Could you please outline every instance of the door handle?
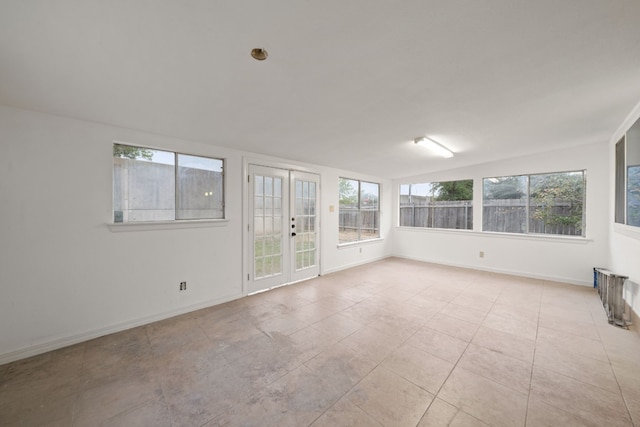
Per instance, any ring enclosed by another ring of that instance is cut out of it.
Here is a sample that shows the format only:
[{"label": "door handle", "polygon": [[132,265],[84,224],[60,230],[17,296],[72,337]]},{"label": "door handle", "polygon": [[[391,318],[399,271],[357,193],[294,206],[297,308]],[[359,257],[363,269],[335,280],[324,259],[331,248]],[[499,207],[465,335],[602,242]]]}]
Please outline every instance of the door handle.
[{"label": "door handle", "polygon": [[292,232],[291,235],[293,237],[295,237],[297,234],[294,232]]}]

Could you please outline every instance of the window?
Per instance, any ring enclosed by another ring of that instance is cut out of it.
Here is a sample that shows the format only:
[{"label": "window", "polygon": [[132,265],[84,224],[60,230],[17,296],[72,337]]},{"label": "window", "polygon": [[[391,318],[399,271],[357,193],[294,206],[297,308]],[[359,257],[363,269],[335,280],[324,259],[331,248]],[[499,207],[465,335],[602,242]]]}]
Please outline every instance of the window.
[{"label": "window", "polygon": [[172,152],[118,144],[113,145],[113,195],[114,223],[201,219],[224,219],[223,178],[223,160],[182,154]]},{"label": "window", "polygon": [[379,219],[380,214],[379,207],[379,184],[344,178],[339,178],[339,243],[345,243],[380,238]]},{"label": "window", "polygon": [[640,118],[631,127],[626,134],[616,145],[616,162],[615,181],[616,185],[615,192],[615,222],[640,227]]},{"label": "window", "polygon": [[483,231],[561,235],[584,236],[585,171],[572,171],[555,173],[485,178],[483,182]]},{"label": "window", "polygon": [[399,223],[400,227],[413,227],[473,230],[473,180],[466,180],[400,185],[400,200]]}]

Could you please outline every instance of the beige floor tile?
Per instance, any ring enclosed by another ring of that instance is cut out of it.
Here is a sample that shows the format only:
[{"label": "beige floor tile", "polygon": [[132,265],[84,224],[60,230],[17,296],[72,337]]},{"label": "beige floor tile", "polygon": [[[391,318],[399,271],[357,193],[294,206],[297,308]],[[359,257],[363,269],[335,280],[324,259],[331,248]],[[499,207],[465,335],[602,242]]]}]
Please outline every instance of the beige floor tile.
[{"label": "beige floor tile", "polygon": [[486,315],[491,309],[495,303],[495,298],[488,295],[484,295],[480,289],[472,292],[466,291],[460,294],[450,302],[453,304],[479,311]]},{"label": "beige floor tile", "polygon": [[427,322],[426,326],[440,332],[451,336],[466,342],[470,342],[478,328],[480,324],[476,324],[445,315],[440,312]]},{"label": "beige floor tile", "polygon": [[458,367],[457,366],[437,396],[467,413],[484,422],[494,426],[523,426],[525,421],[527,402],[527,395],[517,392],[512,389]]},{"label": "beige floor tile", "polygon": [[321,353],[339,341],[337,337],[322,331],[311,326],[300,330],[288,337],[291,341],[293,348],[288,350],[284,349],[289,353],[293,353],[295,352],[298,363],[301,364]]},{"label": "beige floor tile", "polygon": [[498,301],[492,308],[490,312],[491,314],[499,316],[503,318],[534,324],[538,324],[539,315],[538,311],[524,310],[520,308],[520,307],[508,304],[504,304]]},{"label": "beige floor tile", "polygon": [[313,324],[312,327],[332,337],[337,341],[342,339],[350,335],[363,327],[364,325],[341,314],[337,313],[320,321]]},{"label": "beige floor tile", "polygon": [[233,344],[222,354],[227,363],[231,366],[238,377],[250,383],[253,388],[263,387],[278,379],[301,364],[300,358],[301,354],[290,337],[277,334],[269,336],[264,335]]},{"label": "beige floor tile", "polygon": [[535,345],[535,341],[530,339],[520,337],[512,334],[481,326],[472,340],[472,343],[531,364],[533,360]]},{"label": "beige floor tile", "polygon": [[107,427],[125,426],[130,427],[143,427],[147,426],[162,427],[171,427],[171,418],[167,407],[162,399],[156,399],[124,412],[106,420],[103,425]]},{"label": "beige floor tile", "polygon": [[582,337],[595,340],[599,340],[600,338],[595,325],[591,317],[590,316],[588,321],[577,321],[569,318],[556,315],[546,315],[544,316],[540,315],[540,326],[568,333]]},{"label": "beige floor tile", "polygon": [[405,342],[406,343],[444,360],[448,361],[452,363],[456,363],[468,345],[466,342],[442,333],[427,327],[423,327]]},{"label": "beige floor tile", "polygon": [[493,313],[489,313],[483,322],[483,326],[488,327],[503,332],[515,335],[519,337],[535,341],[537,332],[537,323],[532,321],[520,320],[500,316]]},{"label": "beige floor tile", "polygon": [[541,345],[549,346],[559,350],[570,352],[582,356],[587,357],[605,362],[609,361],[607,354],[601,341],[582,337],[565,332],[547,328],[540,326],[538,330],[537,343]]},{"label": "beige floor tile", "polygon": [[437,392],[453,369],[454,364],[438,358],[417,348],[410,345],[403,345],[385,359],[381,366],[390,370],[416,385],[433,394]]},{"label": "beige floor tile", "polygon": [[608,391],[570,378],[539,367],[534,365],[531,389],[531,398],[535,398],[545,403],[562,409],[578,417],[596,421],[599,425],[620,426],[629,426],[631,422],[621,394]]},{"label": "beige floor tile", "polygon": [[269,335],[273,333],[279,333],[285,335],[289,335],[310,325],[289,314],[282,314],[262,320],[254,325],[260,331]]},{"label": "beige floor tile", "polygon": [[274,426],[289,426],[293,427],[309,425],[334,404],[343,394],[335,390],[320,376],[315,374],[306,367],[301,366],[281,378],[267,387],[264,391],[260,393],[258,399],[266,412],[265,425]]},{"label": "beige floor tile", "polygon": [[427,392],[406,380],[382,367],[377,367],[349,393],[349,400],[379,422],[385,426],[405,426],[417,424],[433,399],[433,395]]},{"label": "beige floor tile", "polygon": [[550,427],[565,426],[602,427],[599,422],[590,418],[582,418],[576,415],[547,404],[537,397],[532,396],[529,401],[527,416],[527,427]]},{"label": "beige floor tile", "polygon": [[377,363],[364,357],[355,351],[343,344],[338,343],[311,359],[305,362],[305,366],[316,375],[322,377],[324,381],[336,390],[345,393],[376,367]]},{"label": "beige floor tile", "polygon": [[343,398],[337,402],[327,411],[312,424],[312,427],[355,427],[362,426],[381,427],[383,426],[353,403],[347,398]]},{"label": "beige floor tile", "polygon": [[403,302],[408,300],[415,296],[419,291],[414,292],[410,292],[405,290],[400,289],[397,287],[393,287],[386,289],[378,294],[379,297],[386,298],[390,300]]},{"label": "beige floor tile", "polygon": [[429,299],[447,302],[452,302],[462,291],[453,289],[445,285],[436,285],[426,289],[426,290],[418,294]]},{"label": "beige floor tile", "polygon": [[[522,425],[525,417],[528,426],[585,425],[640,425],[640,334],[608,325],[600,300],[592,289],[393,258],[376,262],[117,333],[49,353],[0,366],[0,425],[58,426],[109,425],[235,426],[382,425]],[[528,397],[526,372],[535,359],[530,390]],[[431,392],[440,392],[432,404]]]},{"label": "beige floor tile", "polygon": [[87,426],[98,425],[119,414],[151,401],[163,398],[163,393],[159,383],[153,378],[144,375],[139,377],[135,376],[116,377],[111,381],[106,381],[95,387],[87,389],[79,393],[76,406],[76,413],[74,419],[75,425]]},{"label": "beige floor tile", "polygon": [[536,347],[536,352],[534,360],[534,364],[550,371],[556,372],[579,381],[608,390],[612,392],[619,392],[619,387],[613,372],[609,363],[598,360],[585,357],[554,347],[539,343]]},{"label": "beige floor tile", "polygon": [[487,313],[483,311],[476,310],[472,308],[467,307],[455,304],[455,302],[452,302],[440,310],[439,314],[445,315],[451,317],[471,323],[479,325],[485,318]]},{"label": "beige floor tile", "polygon": [[360,354],[364,357],[379,363],[383,360],[402,343],[403,339],[397,336],[387,335],[369,326],[360,329],[351,335],[343,339],[341,343]]},{"label": "beige floor tile", "polygon": [[403,315],[399,314],[395,315],[382,315],[376,320],[370,323],[367,327],[376,330],[382,334],[397,337],[402,341],[407,339],[423,326],[425,322],[421,319],[409,316],[408,317],[405,312]]},{"label": "beige floor tile", "polygon": [[246,401],[239,401],[237,405],[210,421],[201,426],[203,427],[261,427],[265,425],[265,421],[268,417],[267,411],[263,407],[256,397],[247,399]]},{"label": "beige floor tile", "polygon": [[619,384],[632,419],[636,425],[640,425],[640,370],[636,369],[631,369],[613,364],[613,369]]},{"label": "beige floor tile", "polygon": [[462,356],[457,366],[475,374],[479,375],[524,394],[528,394],[530,384],[532,364],[502,354],[496,351],[472,344],[471,343]]},{"label": "beige floor tile", "polygon": [[462,411],[459,411],[449,425],[451,427],[486,427],[490,424],[485,423],[474,417]]},{"label": "beige floor tile", "polygon": [[426,412],[420,421],[417,427],[436,427],[449,426],[459,410],[458,408],[438,398],[435,398]]}]

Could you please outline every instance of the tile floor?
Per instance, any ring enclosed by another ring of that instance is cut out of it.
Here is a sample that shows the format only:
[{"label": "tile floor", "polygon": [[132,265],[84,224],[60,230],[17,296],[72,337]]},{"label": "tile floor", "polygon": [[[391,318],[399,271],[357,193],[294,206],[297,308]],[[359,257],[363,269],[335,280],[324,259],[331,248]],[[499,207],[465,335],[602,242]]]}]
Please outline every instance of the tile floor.
[{"label": "tile floor", "polygon": [[621,426],[640,425],[640,335],[608,325],[599,298],[593,289],[448,267],[392,258],[104,337],[0,367],[0,425],[53,426],[350,426]]}]

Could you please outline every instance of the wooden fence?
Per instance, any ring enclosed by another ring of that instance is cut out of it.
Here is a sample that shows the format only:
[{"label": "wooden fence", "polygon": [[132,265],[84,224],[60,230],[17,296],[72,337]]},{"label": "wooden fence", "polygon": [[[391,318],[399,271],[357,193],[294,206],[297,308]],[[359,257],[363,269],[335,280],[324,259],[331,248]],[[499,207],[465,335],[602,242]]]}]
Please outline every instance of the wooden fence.
[{"label": "wooden fence", "polygon": [[353,238],[347,236],[357,235],[359,228],[362,236],[376,237],[379,233],[379,209],[363,208],[359,210],[357,207],[340,207],[339,212],[339,229],[341,236],[341,241],[346,240],[357,240],[357,237]]},{"label": "wooden fence", "polygon": [[[541,234],[570,235],[582,236],[581,220],[577,224],[570,221],[558,221],[554,224],[533,217],[534,212],[543,205],[529,205],[530,213],[528,218],[526,200],[516,199],[505,199],[503,200],[485,200],[483,208],[483,231],[490,231],[516,233],[527,233],[527,219],[529,223],[528,233]],[[412,227],[438,228],[453,229],[473,229],[473,212],[472,201],[441,201],[420,205],[404,204],[400,206],[399,221],[399,226]],[[567,218],[577,215],[581,216],[582,207],[570,203],[556,202],[551,208],[550,213],[556,218]]]},{"label": "wooden fence", "polygon": [[408,205],[400,206],[400,226],[413,227],[438,228],[457,229],[473,229],[473,209],[471,201],[441,201],[439,202],[431,202],[426,205]]}]

